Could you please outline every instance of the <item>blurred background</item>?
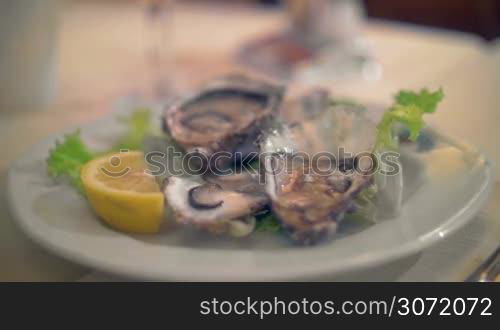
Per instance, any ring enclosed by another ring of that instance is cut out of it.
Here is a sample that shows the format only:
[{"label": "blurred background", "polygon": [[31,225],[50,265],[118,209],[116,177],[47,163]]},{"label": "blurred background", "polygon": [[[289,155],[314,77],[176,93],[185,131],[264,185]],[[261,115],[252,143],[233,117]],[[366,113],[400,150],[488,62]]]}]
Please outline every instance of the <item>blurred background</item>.
[{"label": "blurred background", "polygon": [[[140,102],[165,102],[215,76],[236,71],[262,76],[295,86],[319,85],[330,88],[337,95],[355,98],[368,103],[387,104],[395,92],[402,88],[443,87],[447,96],[439,113],[429,120],[445,133],[465,138],[486,151],[495,160],[500,160],[500,152],[490,141],[500,139],[498,131],[493,125],[500,119],[499,104],[500,70],[500,0],[312,0],[232,0],[2,0],[0,6],[0,112],[12,119],[4,121],[6,130],[14,129],[16,123],[25,124],[24,116],[39,116],[46,126],[40,125],[40,137],[64,126],[92,120],[113,111],[125,99],[133,97]],[[22,149],[9,148],[8,152],[16,154]]]},{"label": "blurred background", "polygon": [[369,17],[380,18],[431,26],[473,33],[478,35],[487,40],[491,40],[497,38],[500,33],[500,0],[478,0],[474,1],[466,0],[408,0],[404,1],[392,0],[364,0]]},{"label": "blurred background", "polygon": [[[241,65],[238,69],[251,68],[254,72],[267,73],[287,81],[326,82],[318,73],[328,77],[327,82],[355,77],[367,80],[380,80],[391,76],[390,66],[382,65],[395,53],[404,53],[404,48],[394,49],[390,55],[379,55],[387,48],[377,36],[388,37],[404,30],[420,31],[428,35],[429,40],[448,34],[450,38],[442,43],[450,45],[460,37],[481,46],[494,48],[500,33],[500,0],[406,0],[235,0],[231,1],[203,0],[4,0],[1,4],[0,40],[3,46],[0,55],[1,80],[0,103],[29,107],[38,104],[47,104],[57,96],[59,101],[69,97],[80,96],[88,98],[90,93],[75,90],[73,85],[82,83],[91,87],[97,85],[92,81],[97,74],[102,80],[99,85],[101,95],[125,88],[123,84],[134,85],[129,79],[123,80],[118,77],[134,77],[136,88],[148,86],[151,96],[171,93],[175,85],[181,89],[218,71],[230,70],[228,63]],[[197,75],[182,74],[173,79],[173,64],[186,70],[196,67]],[[106,79],[114,79],[113,83],[106,83]],[[72,55],[78,51],[81,58]],[[148,67],[138,69],[142,64]],[[73,75],[71,80],[65,75]],[[43,84],[44,88],[34,85]]]},{"label": "blurred background", "polygon": [[[437,27],[473,33],[478,35],[487,40],[491,40],[498,37],[500,33],[500,0],[478,0],[474,1],[468,0],[407,0],[403,1],[397,0],[363,0],[368,17],[373,18],[379,18],[410,23],[427,26]],[[274,0],[262,0],[258,2],[263,4],[282,5],[282,1]]]},{"label": "blurred background", "polygon": [[[487,40],[491,40],[500,36],[500,0],[407,0],[403,1],[397,0],[363,0],[368,17],[373,18],[379,18],[416,24],[426,26],[438,27],[443,28],[473,33],[478,35]],[[283,5],[284,0],[238,0],[242,2],[256,2],[265,5],[278,6]]]}]

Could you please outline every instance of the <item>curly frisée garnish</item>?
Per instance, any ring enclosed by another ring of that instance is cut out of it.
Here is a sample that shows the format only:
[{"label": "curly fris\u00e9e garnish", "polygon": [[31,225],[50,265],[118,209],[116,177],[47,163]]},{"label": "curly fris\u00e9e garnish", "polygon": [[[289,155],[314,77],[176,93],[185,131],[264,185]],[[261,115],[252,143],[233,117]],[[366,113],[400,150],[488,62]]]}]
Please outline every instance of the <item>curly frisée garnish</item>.
[{"label": "curly fris\u00e9e garnish", "polygon": [[81,167],[86,163],[95,157],[95,153],[91,152],[84,142],[81,139],[79,130],[72,133],[65,135],[62,142],[56,141],[55,147],[51,149],[47,161],[48,174],[54,177],[64,177],[68,179],[70,184],[81,192],[83,192],[83,188],[80,176]]},{"label": "curly fris\u00e9e garnish", "polygon": [[423,89],[419,92],[415,92],[403,90],[398,93],[395,97],[395,103],[386,111],[377,127],[376,146],[376,150],[390,149],[389,150],[397,149],[398,145],[397,139],[393,132],[394,126],[398,123],[403,124],[410,131],[409,139],[414,142],[418,137],[422,128],[424,127],[425,123],[422,116],[427,113],[432,113],[436,111],[438,105],[444,97],[442,89],[430,93],[427,89]]},{"label": "curly fris\u00e9e garnish", "polygon": [[263,232],[267,232],[276,233],[281,231],[282,230],[282,226],[273,214],[269,212],[257,218],[256,229],[256,231]]},{"label": "curly fris\u00e9e garnish", "polygon": [[125,133],[114,146],[112,151],[118,151],[123,149],[132,150],[141,150],[143,149],[146,136],[150,135],[154,135],[157,133],[153,124],[151,111],[147,108],[138,108],[129,116],[118,117],[119,122],[125,125],[126,129]]},{"label": "curly fris\u00e9e garnish", "polygon": [[103,152],[95,152],[90,149],[81,138],[79,130],[64,136],[62,141],[56,141],[55,147],[50,150],[47,160],[47,168],[49,175],[55,178],[60,178],[68,180],[71,185],[79,191],[83,193],[83,188],[80,176],[80,172],[83,165],[93,159],[100,155],[118,151],[123,149],[132,150],[142,149],[144,139],[148,136],[156,133],[153,126],[151,111],[145,108],[137,108],[130,116],[117,118],[118,120],[126,126],[125,132],[110,150]]}]

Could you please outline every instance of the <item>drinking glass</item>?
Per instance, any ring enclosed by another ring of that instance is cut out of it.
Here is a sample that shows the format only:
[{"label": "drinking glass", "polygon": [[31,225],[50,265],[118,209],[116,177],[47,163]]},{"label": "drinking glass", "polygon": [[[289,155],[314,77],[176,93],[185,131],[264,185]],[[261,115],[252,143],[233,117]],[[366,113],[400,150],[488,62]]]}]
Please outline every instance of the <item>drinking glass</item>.
[{"label": "drinking glass", "polygon": [[55,95],[56,86],[57,48],[58,0],[2,0],[0,5],[0,111],[42,109],[50,103]]},{"label": "drinking glass", "polygon": [[173,56],[172,33],[172,20],[174,0],[142,0],[145,21],[144,19],[145,31],[144,35],[145,45],[145,54],[151,77],[150,85],[152,98],[163,99],[169,96],[173,93]]},{"label": "drinking glass", "polygon": [[328,81],[351,78],[374,80],[379,79],[381,74],[381,68],[372,56],[370,48],[363,36],[362,31],[365,15],[362,0],[287,0],[286,5],[290,19],[290,32],[303,43],[316,52],[315,60],[302,66],[295,75],[295,80],[304,81]]}]

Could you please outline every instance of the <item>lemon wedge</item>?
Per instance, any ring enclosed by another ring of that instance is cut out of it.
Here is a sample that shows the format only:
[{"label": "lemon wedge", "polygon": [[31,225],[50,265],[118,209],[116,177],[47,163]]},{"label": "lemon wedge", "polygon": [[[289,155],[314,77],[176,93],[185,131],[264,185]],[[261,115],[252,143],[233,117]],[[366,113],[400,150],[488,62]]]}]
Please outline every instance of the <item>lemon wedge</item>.
[{"label": "lemon wedge", "polygon": [[158,232],[164,213],[164,197],[154,177],[146,172],[147,167],[144,158],[144,153],[137,151],[125,152],[107,155],[93,160],[85,164],[81,171],[81,177],[84,189],[91,205],[94,210],[105,223],[118,230],[135,233],[154,233]]}]

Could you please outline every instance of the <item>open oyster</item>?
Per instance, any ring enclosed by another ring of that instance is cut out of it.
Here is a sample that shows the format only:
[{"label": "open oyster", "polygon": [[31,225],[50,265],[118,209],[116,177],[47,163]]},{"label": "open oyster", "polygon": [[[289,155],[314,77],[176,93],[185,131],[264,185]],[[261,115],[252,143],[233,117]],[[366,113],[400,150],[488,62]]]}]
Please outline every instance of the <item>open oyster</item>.
[{"label": "open oyster", "polygon": [[255,142],[261,131],[260,126],[265,120],[274,114],[281,102],[284,89],[280,86],[238,75],[232,75],[213,81],[195,94],[179,101],[168,107],[165,113],[165,128],[175,141],[188,152],[197,152],[209,157],[219,151],[229,152],[229,156],[217,158],[218,165],[223,166],[239,157],[244,157],[251,152],[257,151],[258,147]]},{"label": "open oyster", "polygon": [[312,245],[336,232],[338,224],[353,205],[352,201],[359,192],[371,184],[372,180],[370,175],[366,173],[348,170],[344,172],[339,170],[328,174],[324,173],[320,174],[301,161],[299,162],[292,160],[293,156],[284,154],[278,155],[266,159],[266,180],[267,190],[272,202],[272,210],[282,224],[285,230],[293,240],[300,244],[307,245]]},{"label": "open oyster", "polygon": [[[335,107],[328,100],[328,94],[323,91],[313,91],[296,101],[288,110],[298,112],[287,115],[288,124],[283,124],[269,134],[262,144],[262,149],[267,155],[264,160],[266,183],[266,190],[272,201],[272,210],[292,239],[300,244],[311,245],[335,232],[338,224],[353,205],[353,200],[357,194],[372,183],[374,159],[366,156],[373,150],[374,140],[365,132],[375,130],[374,124],[365,117],[362,109],[347,106]],[[345,151],[339,154],[339,148]],[[320,152],[322,157],[316,157]]]},{"label": "open oyster", "polygon": [[255,219],[254,215],[269,205],[269,199],[262,188],[250,173],[239,173],[225,176],[210,175],[203,179],[199,177],[172,177],[167,180],[164,191],[165,195],[177,221],[182,224],[186,224],[215,233],[226,233],[235,237],[245,236],[251,233],[255,226]]}]

